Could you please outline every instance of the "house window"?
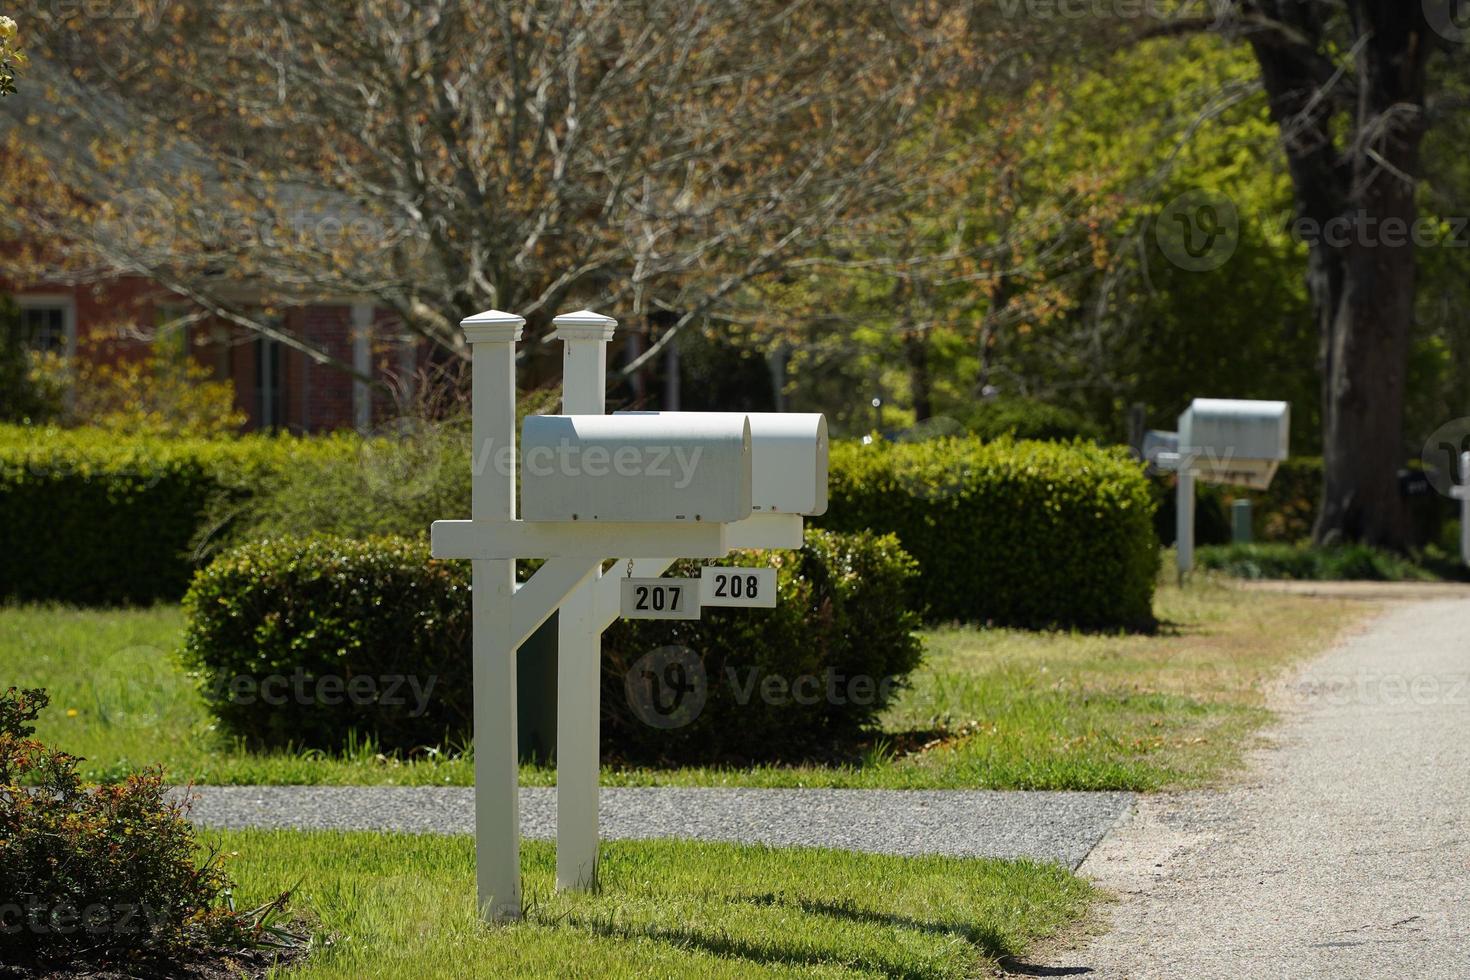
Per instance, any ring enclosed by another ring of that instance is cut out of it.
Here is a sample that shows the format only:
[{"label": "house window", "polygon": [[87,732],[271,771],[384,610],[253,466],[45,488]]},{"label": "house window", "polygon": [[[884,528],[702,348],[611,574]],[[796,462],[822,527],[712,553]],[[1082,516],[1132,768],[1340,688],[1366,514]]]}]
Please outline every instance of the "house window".
[{"label": "house window", "polygon": [[20,322],[27,344],[33,349],[72,357],[76,351],[76,311],[74,299],[68,293],[22,295],[15,297],[20,310]]},{"label": "house window", "polygon": [[58,307],[32,307],[22,310],[22,322],[29,345],[34,349],[50,352],[64,352],[66,345],[65,311]]},{"label": "house window", "polygon": [[265,337],[257,337],[254,342],[255,354],[255,393],[257,409],[256,419],[260,428],[264,430],[277,430],[283,425],[282,408],[282,379],[280,345],[275,341]]},{"label": "house window", "polygon": [[32,349],[64,355],[74,354],[74,307],[69,296],[22,296],[18,298],[23,335]]}]

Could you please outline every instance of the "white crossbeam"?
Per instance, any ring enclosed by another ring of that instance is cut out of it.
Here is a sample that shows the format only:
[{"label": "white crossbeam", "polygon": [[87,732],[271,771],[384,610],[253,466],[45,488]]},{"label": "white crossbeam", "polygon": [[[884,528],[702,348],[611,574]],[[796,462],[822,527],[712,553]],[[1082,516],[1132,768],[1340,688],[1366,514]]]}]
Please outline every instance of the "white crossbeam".
[{"label": "white crossbeam", "polygon": [[607,559],[629,554],[675,554],[691,558],[717,558],[729,551],[727,525],[697,523],[547,522],[484,522],[454,520],[433,522],[431,529],[431,553],[437,559],[482,559],[522,557]]}]

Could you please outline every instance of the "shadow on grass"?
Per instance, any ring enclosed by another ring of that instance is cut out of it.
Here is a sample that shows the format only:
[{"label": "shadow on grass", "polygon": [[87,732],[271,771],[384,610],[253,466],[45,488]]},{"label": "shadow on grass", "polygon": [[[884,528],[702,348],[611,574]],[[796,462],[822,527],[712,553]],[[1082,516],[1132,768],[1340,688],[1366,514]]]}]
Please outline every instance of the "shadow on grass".
[{"label": "shadow on grass", "polygon": [[[867,973],[908,980],[931,980],[952,976],[952,963],[928,968],[886,956],[881,951],[857,949],[827,950],[805,945],[782,945],[780,932],[773,930],[764,942],[741,939],[719,929],[621,922],[610,916],[589,917],[574,915],[558,916],[557,923],[602,937],[625,941],[642,939],[663,943],[682,950],[696,950],[724,959],[758,964],[814,967],[839,965]],[[863,909],[849,904],[786,899],[771,893],[730,900],[760,906],[789,908],[814,917],[824,916],[867,925],[901,929],[959,940],[971,945],[977,953],[997,959],[1009,959],[1010,946],[995,930],[958,923],[930,922],[905,916]]]},{"label": "shadow on grass", "polygon": [[774,893],[746,896],[742,901],[759,906],[780,906],[800,911],[808,915],[830,917],[865,924],[899,928],[934,935],[948,936],[965,940],[987,955],[998,959],[1010,955],[1013,951],[1010,945],[998,931],[988,927],[979,927],[964,923],[927,921],[897,914],[865,909],[851,902],[832,902],[789,898]]},{"label": "shadow on grass", "polygon": [[1001,960],[1000,967],[1005,975],[1018,976],[1050,977],[1055,976],[1077,976],[1088,975],[1094,972],[1091,967],[1052,967],[1036,964],[1032,964],[1011,958]]}]

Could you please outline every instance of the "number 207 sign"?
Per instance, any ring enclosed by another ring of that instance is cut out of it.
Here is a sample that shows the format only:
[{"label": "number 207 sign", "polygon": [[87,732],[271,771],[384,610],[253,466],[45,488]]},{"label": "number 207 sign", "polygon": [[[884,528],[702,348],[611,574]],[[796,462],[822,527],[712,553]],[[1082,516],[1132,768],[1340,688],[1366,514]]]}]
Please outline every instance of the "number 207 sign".
[{"label": "number 207 sign", "polygon": [[621,582],[621,617],[632,619],[698,619],[700,615],[700,580],[689,578],[623,578]]}]

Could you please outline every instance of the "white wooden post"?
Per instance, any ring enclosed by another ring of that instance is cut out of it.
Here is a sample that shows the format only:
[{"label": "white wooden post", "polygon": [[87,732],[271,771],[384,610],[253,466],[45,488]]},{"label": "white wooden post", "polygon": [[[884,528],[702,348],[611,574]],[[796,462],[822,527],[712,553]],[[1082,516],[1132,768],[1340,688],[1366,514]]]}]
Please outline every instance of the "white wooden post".
[{"label": "white wooden post", "polygon": [[1181,464],[1177,474],[1176,518],[1176,549],[1178,573],[1181,581],[1193,569],[1195,541],[1195,510],[1196,506],[1195,477],[1191,467],[1192,459],[1185,450],[1181,449]]},{"label": "white wooden post", "polygon": [[[472,559],[472,646],[477,894],[481,916],[490,922],[520,917],[516,646],[511,629],[516,560]],[[515,343],[522,337],[523,317],[489,310],[461,321],[472,355],[472,430],[473,460],[471,516],[474,522],[508,523],[516,518],[515,427]]]},{"label": "white wooden post", "polygon": [[361,379],[372,374],[372,338],[375,309],[371,302],[356,302],[351,306],[353,368],[359,376],[352,381],[354,426],[360,434],[368,434],[372,426],[372,400],[373,392],[367,381]]},{"label": "white wooden post", "polygon": [[1465,452],[1460,459],[1460,485],[1461,513],[1460,539],[1462,560],[1465,566],[1470,567],[1470,452]]},{"label": "white wooden post", "polygon": [[[596,885],[599,828],[598,813],[600,770],[600,650],[603,625],[597,618],[596,600],[599,573],[571,593],[560,607],[558,631],[557,785],[557,888],[565,890],[591,889]],[[598,416],[606,412],[606,351],[618,323],[615,319],[585,310],[555,317],[553,337],[563,341],[563,413]]]}]

